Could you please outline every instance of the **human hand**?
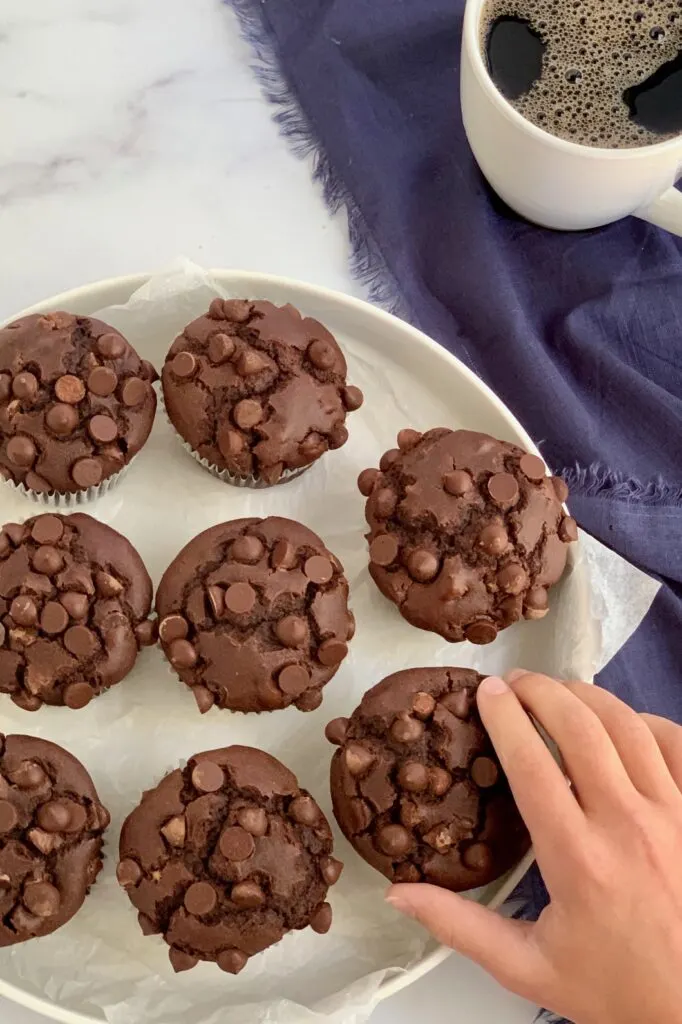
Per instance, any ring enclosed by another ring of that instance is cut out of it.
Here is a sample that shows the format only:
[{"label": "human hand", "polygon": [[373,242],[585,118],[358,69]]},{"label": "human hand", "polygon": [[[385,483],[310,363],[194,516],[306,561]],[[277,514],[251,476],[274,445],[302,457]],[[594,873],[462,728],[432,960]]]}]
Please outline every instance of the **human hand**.
[{"label": "human hand", "polygon": [[[552,900],[535,923],[510,921],[452,892],[427,884],[393,885],[386,895],[391,905],[421,922],[438,940],[480,964],[506,988],[579,1024],[673,1024],[682,1020],[682,728],[656,716],[639,715],[608,692],[581,682],[560,684],[550,678],[516,670],[506,679],[486,679],[478,690],[478,707],[531,835],[537,860]],[[558,746],[571,787],[526,713],[538,721]]]}]

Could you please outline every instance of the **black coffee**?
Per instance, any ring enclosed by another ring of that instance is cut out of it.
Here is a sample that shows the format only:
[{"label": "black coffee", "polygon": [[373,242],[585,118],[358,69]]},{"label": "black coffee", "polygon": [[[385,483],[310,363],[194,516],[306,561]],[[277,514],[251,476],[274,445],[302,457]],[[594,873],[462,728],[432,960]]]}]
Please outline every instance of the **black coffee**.
[{"label": "black coffee", "polygon": [[626,148],[655,144],[682,133],[682,0],[486,0],[481,23],[481,46],[493,82],[525,118],[559,137],[591,146]]}]

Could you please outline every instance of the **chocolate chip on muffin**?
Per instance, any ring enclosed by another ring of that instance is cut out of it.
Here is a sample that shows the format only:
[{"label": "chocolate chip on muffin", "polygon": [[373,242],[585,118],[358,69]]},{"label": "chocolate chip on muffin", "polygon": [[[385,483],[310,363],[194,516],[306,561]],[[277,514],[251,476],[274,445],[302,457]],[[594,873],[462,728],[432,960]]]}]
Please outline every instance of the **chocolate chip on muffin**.
[{"label": "chocolate chip on muffin", "polygon": [[291,305],[278,307],[269,302],[214,299],[207,314],[189,324],[171,346],[162,374],[164,398],[170,421],[193,453],[218,475],[229,481],[271,486],[303,471],[329,450],[341,447],[348,438],[346,414],[359,408],[364,398],[358,388],[346,384],[347,365],[343,354],[332,334],[318,321],[304,317]]},{"label": "chocolate chip on muffin", "polygon": [[46,740],[25,736],[0,734],[0,948],[53,933],[72,918],[81,907],[102,866],[102,836],[111,821],[107,810],[103,807],[90,777],[81,763],[64,749]]},{"label": "chocolate chip on muffin", "polygon": [[271,711],[294,704],[302,711],[313,711],[322,702],[322,688],[335,674],[346,655],[354,630],[354,620],[347,604],[349,586],[340,563],[317,535],[301,524],[281,518],[236,520],[211,528],[192,540],[179,554],[163,575],[156,597],[160,639],[164,652],[182,680],[191,688],[202,714],[213,706],[246,712]]},{"label": "chocolate chip on muffin", "polygon": [[396,673],[369,690],[351,717],[333,720],[326,728],[327,739],[339,746],[331,764],[331,789],[335,816],[346,838],[367,862],[394,882],[429,882],[458,892],[487,884],[515,865],[530,847],[530,840],[496,755],[476,710],[475,691],[482,678],[474,670],[455,668],[410,669]]},{"label": "chocolate chip on muffin", "polygon": [[98,486],[124,468],[144,445],[152,428],[157,400],[152,385],[157,376],[151,364],[141,359],[119,331],[96,319],[57,312],[29,315],[0,330],[0,472],[7,479],[37,493],[75,494]]},{"label": "chocolate chip on muffin", "polygon": [[185,769],[173,771],[144,796],[122,827],[117,877],[136,909],[143,934],[162,934],[170,948],[170,962],[176,972],[192,969],[199,961],[213,961],[224,971],[237,975],[246,965],[249,958],[277,942],[290,930],[308,927],[323,935],[331,927],[332,911],[326,899],[328,888],[338,880],[343,865],[332,856],[332,833],[321,809],[288,769],[272,756],[254,748],[234,746],[194,755]]},{"label": "chocolate chip on muffin", "polygon": [[148,619],[152,598],[152,583],[139,555],[127,540],[111,528],[82,513],[68,515],[46,514],[31,518],[25,524],[6,524],[0,533],[0,693],[7,693],[18,707],[32,712],[47,704],[79,709],[123,678],[133,667],[140,647],[155,642],[154,623]]},{"label": "chocolate chip on muffin", "polygon": [[371,574],[382,593],[397,605],[402,615],[413,625],[438,633],[448,640],[486,644],[492,642],[500,631],[520,619],[541,620],[549,610],[548,588],[559,580],[566,565],[568,544],[578,539],[577,524],[561,507],[569,492],[562,478],[548,476],[543,460],[513,445],[477,432],[434,429],[423,434],[405,429],[398,435],[398,447],[383,454],[379,469],[367,469],[359,476],[358,487],[365,497]]}]

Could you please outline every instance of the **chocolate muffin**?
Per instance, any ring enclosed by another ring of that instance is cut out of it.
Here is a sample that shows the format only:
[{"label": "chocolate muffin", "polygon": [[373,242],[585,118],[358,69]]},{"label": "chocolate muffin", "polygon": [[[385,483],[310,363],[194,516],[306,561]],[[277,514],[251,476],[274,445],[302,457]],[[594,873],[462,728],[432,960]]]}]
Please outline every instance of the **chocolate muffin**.
[{"label": "chocolate muffin", "polygon": [[151,383],[158,377],[150,363],[142,360],[119,331],[98,320],[62,312],[29,315],[0,330],[0,473],[8,480],[35,494],[62,496],[63,502],[102,493],[102,487],[124,468],[144,445],[152,428],[157,400]]},{"label": "chocolate muffin", "polygon": [[577,524],[561,507],[569,492],[562,478],[548,476],[543,460],[511,444],[476,432],[435,429],[422,434],[406,428],[398,435],[398,447],[383,454],[379,469],[364,470],[357,483],[365,498],[371,574],[382,593],[396,604],[404,618],[415,626],[441,634],[446,640],[488,644],[505,628],[522,618],[541,620],[549,610],[548,588],[559,580],[566,565],[568,544],[578,539]]},{"label": "chocolate muffin", "polygon": [[276,484],[299,474],[329,450],[341,447],[349,437],[345,424],[347,412],[358,409],[364,400],[360,389],[346,385],[347,366],[343,353],[331,333],[316,320],[305,318],[291,305],[279,307],[264,301],[214,299],[207,314],[191,322],[171,346],[161,375],[167,415],[191,452],[207,468],[222,479],[240,485],[263,486]]},{"label": "chocolate muffin", "polygon": [[368,691],[350,719],[340,718],[328,723],[326,737],[339,747],[331,764],[331,788],[334,812],[343,833],[361,857],[393,882],[428,882],[459,892],[489,883],[516,864],[530,847],[530,840],[494,750],[478,716],[474,692],[483,677],[469,669],[435,668],[398,671]]},{"label": "chocolate muffin", "polygon": [[176,972],[192,969],[200,960],[215,962],[224,971],[235,975],[245,967],[249,958],[279,941],[287,931],[309,927],[322,934],[329,930],[333,915],[326,897],[328,888],[338,880],[343,865],[332,857],[332,835],[328,822],[311,796],[299,787],[296,777],[274,757],[253,747],[233,746],[194,755],[184,769],[175,770],[145,795],[122,827],[117,877],[137,911],[143,934],[162,934],[170,947],[170,961]]},{"label": "chocolate muffin", "polygon": [[191,688],[202,714],[214,706],[245,712],[273,711],[294,704],[302,711],[312,711],[322,703],[322,687],[333,677],[346,654],[356,625],[347,603],[349,587],[341,564],[317,535],[300,523],[274,517],[266,519],[241,519],[215,526],[191,540],[166,570],[155,597],[160,639],[164,652],[182,680]]},{"label": "chocolate muffin", "polygon": [[0,692],[8,694],[18,707],[32,712],[47,704],[79,709],[120,680],[133,668],[139,647],[155,642],[154,623],[148,620],[152,598],[152,583],[138,553],[122,535],[87,515],[78,513],[70,515],[44,514],[30,519],[22,525],[9,522],[0,533]]},{"label": "chocolate muffin", "polygon": [[70,920],[80,909],[102,866],[102,838],[110,819],[84,766],[66,750],[46,740],[20,735],[5,736],[0,733],[0,948],[52,933]]}]

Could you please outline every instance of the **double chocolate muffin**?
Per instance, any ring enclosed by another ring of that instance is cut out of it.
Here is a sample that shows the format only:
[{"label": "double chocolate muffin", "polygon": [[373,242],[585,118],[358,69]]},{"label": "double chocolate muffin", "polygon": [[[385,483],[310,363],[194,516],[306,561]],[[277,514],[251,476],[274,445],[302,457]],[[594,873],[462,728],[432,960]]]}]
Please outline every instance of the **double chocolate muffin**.
[{"label": "double chocolate muffin", "polygon": [[185,768],[174,771],[145,795],[123,825],[117,878],[138,912],[138,920],[145,935],[162,934],[170,948],[170,961],[176,972],[192,969],[200,960],[215,962],[224,971],[237,975],[246,965],[249,958],[279,941],[287,931],[309,927],[322,935],[331,927],[332,909],[326,901],[327,889],[339,879],[343,865],[332,857],[332,834],[326,818],[308,792],[300,788],[294,775],[274,757],[253,747],[234,746],[194,755]]},{"label": "double chocolate muffin", "polygon": [[332,334],[318,321],[303,317],[291,304],[279,307],[265,301],[214,299],[207,314],[191,322],[171,346],[162,373],[163,394],[169,419],[193,454],[216,475],[229,482],[254,486],[275,485],[303,471],[330,449],[340,448],[349,437],[345,424],[347,413],[360,407],[364,398],[358,388],[346,385],[346,359]]},{"label": "double chocolate muffin", "polygon": [[29,315],[0,330],[0,472],[8,480],[26,487],[32,493],[68,496],[88,494],[121,471],[144,445],[152,428],[157,400],[152,384],[157,376],[151,364],[141,358],[117,330],[98,320],[62,312]]},{"label": "double chocolate muffin", "polygon": [[421,433],[407,429],[400,432],[397,447],[383,454],[379,469],[364,470],[357,483],[366,500],[371,575],[383,594],[395,603],[404,617],[415,626],[441,634],[446,640],[488,644],[503,629],[522,618],[533,620],[544,618],[549,609],[548,589],[559,580],[565,568],[569,544],[578,538],[577,524],[562,508],[569,491],[562,478],[548,476],[543,460],[513,445],[480,433],[440,429]]},{"label": "double chocolate muffin", "polygon": [[245,712],[272,711],[293,704],[302,711],[312,711],[322,703],[322,687],[333,677],[346,654],[356,625],[347,604],[349,587],[341,564],[317,535],[299,522],[273,517],[266,519],[240,519],[214,527],[190,541],[164,573],[156,597],[160,640],[166,655],[182,680],[191,688],[202,714],[214,706]]},{"label": "double chocolate muffin", "polygon": [[129,541],[111,528],[82,513],[68,515],[46,514],[31,518],[23,525],[7,523],[0,532],[0,692],[8,694],[18,707],[32,712],[47,704],[79,709],[123,678],[133,667],[140,647],[155,642],[154,622],[148,620],[152,599],[152,583],[140,557]]},{"label": "double chocolate muffin", "polygon": [[91,779],[81,763],[63,748],[45,740],[19,735],[5,736],[0,733],[0,948],[53,933],[77,913],[102,867],[102,837],[111,820],[100,800]]},{"label": "double chocolate muffin", "polygon": [[530,847],[530,840],[496,755],[477,712],[475,694],[482,677],[472,670],[456,668],[409,669],[392,675],[368,691],[350,719],[338,718],[327,725],[327,739],[339,746],[331,764],[331,790],[335,816],[347,839],[364,859],[393,882],[429,882],[458,892],[487,884],[515,865]]}]

